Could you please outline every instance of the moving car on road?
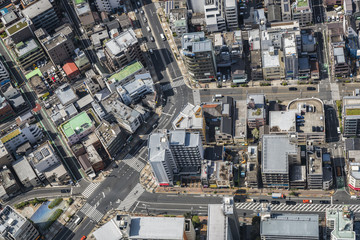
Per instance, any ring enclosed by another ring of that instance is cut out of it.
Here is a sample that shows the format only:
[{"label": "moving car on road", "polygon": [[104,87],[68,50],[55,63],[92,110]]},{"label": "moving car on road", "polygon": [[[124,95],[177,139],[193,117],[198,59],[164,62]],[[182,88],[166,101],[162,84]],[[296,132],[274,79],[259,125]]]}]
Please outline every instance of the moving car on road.
[{"label": "moving car on road", "polygon": [[295,87],[291,87],[290,86],[289,91],[297,91],[297,88]]},{"label": "moving car on road", "polygon": [[306,199],[305,199],[304,198],[303,203],[312,203],[314,201]]}]

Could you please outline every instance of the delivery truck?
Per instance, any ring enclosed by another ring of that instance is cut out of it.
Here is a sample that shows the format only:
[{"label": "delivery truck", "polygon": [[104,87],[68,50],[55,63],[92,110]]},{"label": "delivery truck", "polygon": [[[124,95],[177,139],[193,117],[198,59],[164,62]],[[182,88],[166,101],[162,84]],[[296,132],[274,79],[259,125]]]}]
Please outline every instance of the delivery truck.
[{"label": "delivery truck", "polygon": [[284,195],[280,193],[272,193],[272,198],[275,199],[283,199],[284,197]]}]

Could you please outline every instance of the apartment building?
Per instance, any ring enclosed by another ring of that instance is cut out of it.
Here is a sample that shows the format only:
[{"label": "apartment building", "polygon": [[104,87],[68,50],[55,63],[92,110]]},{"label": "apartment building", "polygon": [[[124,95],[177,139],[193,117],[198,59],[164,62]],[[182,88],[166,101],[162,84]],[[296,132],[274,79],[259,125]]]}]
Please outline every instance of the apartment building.
[{"label": "apartment building", "polygon": [[83,1],[73,1],[75,2],[74,7],[75,5],[75,11],[82,25],[86,31],[91,31],[95,24],[95,20],[94,18],[92,10],[91,12],[90,4],[85,0],[81,0]]},{"label": "apartment building", "polygon": [[207,32],[221,32],[226,30],[226,25],[224,9],[224,0],[205,0],[205,6],[204,4],[205,14],[205,20],[206,24]]},{"label": "apartment building", "polygon": [[73,42],[74,34],[72,28],[68,25],[64,25],[59,27],[55,33],[51,35],[44,29],[39,29],[34,32],[36,36],[42,45],[47,54],[50,58],[54,65],[61,65],[67,60],[71,58],[74,53],[75,47]]},{"label": "apartment building", "polygon": [[9,81],[10,79],[9,73],[4,64],[3,61],[0,61],[0,83],[3,82]]},{"label": "apartment building", "polygon": [[334,47],[330,50],[332,50],[334,59],[332,62],[332,71],[335,77],[348,77],[350,73],[350,67],[348,63],[348,60],[345,54],[344,48],[342,47]]},{"label": "apartment building", "polygon": [[42,28],[46,30],[48,32],[52,32],[58,26],[59,22],[60,22],[56,13],[52,5],[49,0],[40,0],[22,10],[22,15],[29,19],[30,19],[33,24],[35,29],[39,29]]},{"label": "apartment building", "polygon": [[225,7],[224,5],[225,12],[225,16],[227,28],[230,30],[235,30],[237,29],[239,25],[238,18],[239,14],[238,13],[238,4],[237,0],[225,0]]},{"label": "apartment building", "polygon": [[205,38],[204,32],[197,32],[195,33],[188,33],[183,35],[181,40],[182,46],[182,53],[185,64],[191,79],[194,81],[203,82],[207,82],[212,80],[216,78],[216,74],[217,70],[212,42],[210,39]]},{"label": "apartment building", "polygon": [[335,240],[355,240],[356,238],[356,234],[354,230],[354,213],[350,210],[348,206],[344,206],[342,209],[336,208],[327,208],[325,217],[326,223],[326,231],[328,239]]},{"label": "apartment building", "polygon": [[125,66],[134,61],[140,61],[145,64],[140,47],[140,43],[138,41],[134,31],[131,27],[130,29],[120,33],[118,36],[106,42],[105,47],[105,55],[109,64],[113,70],[117,70]]},{"label": "apartment building", "polygon": [[109,13],[120,8],[122,5],[120,0],[96,0],[95,3],[96,6],[99,12],[107,12]]},{"label": "apartment building", "polygon": [[298,77],[298,71],[300,66],[301,68],[301,64],[299,64],[299,60],[298,55],[297,46],[295,33],[285,33],[283,37],[283,51],[285,59],[284,62],[285,68],[284,66],[285,74],[285,78],[288,79],[297,79]]},{"label": "apartment building", "polygon": [[291,143],[289,137],[286,135],[263,135],[262,140],[262,166],[261,170],[263,185],[265,187],[285,188],[289,188],[289,168],[291,163],[296,161],[298,153],[298,150],[295,144]]},{"label": "apartment building", "polygon": [[346,137],[355,137],[360,136],[360,96],[347,96],[343,97],[343,105],[342,114],[343,122],[342,120],[343,126],[343,136]]},{"label": "apartment building", "polygon": [[260,128],[260,127],[265,125],[266,123],[266,117],[267,113],[266,112],[266,108],[265,95],[263,94],[249,94],[247,97],[247,124],[250,129],[256,128]]},{"label": "apartment building", "polygon": [[251,61],[250,65],[251,71],[251,78],[254,80],[263,80],[263,74],[262,63],[261,50],[260,37],[260,33],[259,29],[255,29],[248,31],[250,50],[250,57]]},{"label": "apartment building", "polygon": [[20,214],[15,211],[10,205],[6,205],[0,213],[0,234],[3,239],[12,239],[16,240],[27,239],[39,239],[40,235],[36,228],[32,224],[31,222]]},{"label": "apartment building", "polygon": [[90,134],[91,133],[95,130],[95,125],[86,112],[82,112],[77,115],[64,123],[60,125],[60,128],[67,141],[70,146],[78,142],[83,138]]},{"label": "apartment building", "polygon": [[322,153],[320,148],[315,151],[312,149],[310,149],[314,151],[307,151],[307,184],[309,189],[323,189],[323,170]]},{"label": "apartment building", "polygon": [[9,118],[15,117],[16,115],[15,111],[13,109],[8,101],[4,98],[0,96],[0,123],[3,122],[5,122],[9,120]]},{"label": "apartment building", "polygon": [[296,240],[320,240],[319,221],[319,215],[313,214],[270,214],[263,218],[260,223],[260,232],[261,240],[289,240],[287,239]]},{"label": "apartment building", "polygon": [[27,68],[31,67],[37,62],[45,58],[45,55],[43,50],[40,46],[37,41],[33,39],[29,39],[28,41],[22,42],[22,41],[16,44],[14,48],[14,52],[16,56],[16,60],[20,66],[24,69],[29,69]]},{"label": "apartment building", "polygon": [[11,171],[10,170],[7,166],[3,166],[0,170],[0,199],[5,200],[16,195],[16,194],[20,189],[20,187]]},{"label": "apartment building", "polygon": [[5,166],[3,165],[10,166],[11,162],[13,161],[13,157],[11,153],[12,152],[9,152],[1,141],[0,142],[0,167],[1,167]]},{"label": "apartment building", "polygon": [[24,156],[19,159],[15,161],[12,163],[12,167],[14,170],[19,180],[23,186],[27,188],[40,186],[38,185],[42,184],[40,179],[28,161],[28,159]]},{"label": "apartment building", "polygon": [[313,21],[312,17],[313,17],[310,0],[296,0],[292,5],[292,20],[296,20],[298,21],[300,26],[303,27],[308,25],[312,23]]}]

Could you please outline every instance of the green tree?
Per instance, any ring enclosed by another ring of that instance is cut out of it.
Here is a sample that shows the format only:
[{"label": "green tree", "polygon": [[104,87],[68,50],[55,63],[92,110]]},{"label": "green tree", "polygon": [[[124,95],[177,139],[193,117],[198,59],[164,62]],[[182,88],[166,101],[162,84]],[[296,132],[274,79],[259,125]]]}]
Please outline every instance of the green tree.
[{"label": "green tree", "polygon": [[254,128],[251,133],[252,133],[252,134],[254,138],[255,139],[257,139],[255,140],[259,139],[259,130],[256,128]]},{"label": "green tree", "polygon": [[200,225],[200,220],[199,216],[195,215],[192,217],[192,222],[195,228],[199,227]]}]

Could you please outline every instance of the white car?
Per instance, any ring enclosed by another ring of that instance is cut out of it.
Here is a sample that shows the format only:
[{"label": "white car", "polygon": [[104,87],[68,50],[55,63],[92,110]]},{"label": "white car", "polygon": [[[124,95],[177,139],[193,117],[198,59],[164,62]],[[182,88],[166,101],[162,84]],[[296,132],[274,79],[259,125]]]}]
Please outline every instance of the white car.
[{"label": "white car", "polygon": [[143,19],[145,23],[147,22],[147,18],[145,16]]},{"label": "white car", "polygon": [[144,11],[142,10],[139,12],[142,14],[144,14]]},{"label": "white car", "polygon": [[137,15],[138,11],[136,8],[134,11]]}]

